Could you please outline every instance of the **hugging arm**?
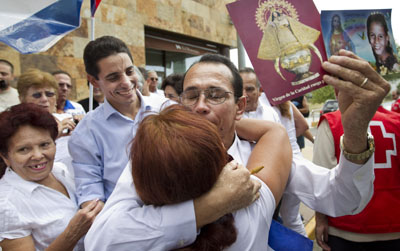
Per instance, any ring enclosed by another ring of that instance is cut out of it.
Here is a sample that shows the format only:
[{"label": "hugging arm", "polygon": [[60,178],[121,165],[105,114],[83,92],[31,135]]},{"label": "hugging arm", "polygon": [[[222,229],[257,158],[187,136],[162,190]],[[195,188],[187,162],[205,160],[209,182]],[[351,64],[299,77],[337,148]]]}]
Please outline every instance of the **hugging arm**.
[{"label": "hugging arm", "polygon": [[284,127],[276,123],[262,120],[244,119],[236,123],[237,132],[239,136],[248,140],[257,142],[248,161],[247,166],[248,170],[261,166],[265,166],[256,176],[262,180],[269,187],[273,194],[277,203],[278,203],[282,195],[286,185],[290,171],[292,160],[292,152],[287,133]]}]

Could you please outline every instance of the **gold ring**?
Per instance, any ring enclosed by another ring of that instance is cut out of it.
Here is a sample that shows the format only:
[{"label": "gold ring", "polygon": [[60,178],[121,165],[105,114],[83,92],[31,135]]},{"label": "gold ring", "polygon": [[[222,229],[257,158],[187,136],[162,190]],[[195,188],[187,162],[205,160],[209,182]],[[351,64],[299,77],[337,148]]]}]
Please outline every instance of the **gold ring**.
[{"label": "gold ring", "polygon": [[368,82],[368,78],[366,77],[360,86],[361,88]]}]

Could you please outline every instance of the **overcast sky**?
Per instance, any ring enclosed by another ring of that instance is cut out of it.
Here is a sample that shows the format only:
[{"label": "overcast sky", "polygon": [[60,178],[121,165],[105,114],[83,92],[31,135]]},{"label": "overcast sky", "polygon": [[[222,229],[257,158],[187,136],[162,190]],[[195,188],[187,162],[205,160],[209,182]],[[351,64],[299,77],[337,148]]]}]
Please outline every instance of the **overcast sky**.
[{"label": "overcast sky", "polygon": [[[393,35],[395,40],[397,44],[400,44],[400,0],[314,0],[315,5],[319,11],[324,10],[335,10],[370,9],[392,9],[392,25]],[[232,60],[237,66],[237,49],[233,49],[230,54]],[[246,66],[251,67],[251,63],[249,59],[246,54]]]}]

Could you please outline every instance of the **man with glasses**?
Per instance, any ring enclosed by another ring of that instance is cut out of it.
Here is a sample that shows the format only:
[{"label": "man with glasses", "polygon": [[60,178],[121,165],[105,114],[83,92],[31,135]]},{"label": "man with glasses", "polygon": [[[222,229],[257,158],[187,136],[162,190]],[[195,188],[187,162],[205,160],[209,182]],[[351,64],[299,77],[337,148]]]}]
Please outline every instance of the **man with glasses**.
[{"label": "man with glasses", "polygon": [[6,109],[11,106],[18,104],[19,104],[18,91],[12,87],[11,88],[11,83],[14,79],[13,71],[14,69],[13,65],[8,61],[3,59],[0,59],[0,112],[4,111]]},{"label": "man with glasses", "polygon": [[147,71],[147,76],[145,86],[144,85],[142,92],[143,90],[144,95],[159,95],[163,97],[164,97],[164,91],[157,88],[159,79],[156,71],[152,70],[148,70],[150,71]]},{"label": "man with glasses", "polygon": [[[324,69],[331,74],[342,78],[342,80],[326,75],[323,80],[338,89],[344,128],[343,145],[342,153],[345,157],[335,169],[329,170],[307,163],[301,166],[293,165],[285,193],[296,197],[311,208],[324,211],[330,215],[338,215],[355,214],[363,210],[371,197],[374,177],[371,157],[374,149],[371,138],[367,137],[368,124],[379,105],[389,89],[388,83],[383,79],[364,61],[347,51],[341,51],[341,56],[332,57],[330,61],[323,64]],[[226,147],[235,160],[245,164],[252,148],[250,144],[239,139],[235,132],[235,121],[239,120],[245,110],[246,97],[241,97],[242,87],[236,76],[237,72],[229,60],[217,55],[208,55],[203,57],[188,70],[185,76],[181,98],[182,104],[189,106],[192,110],[215,124],[219,127]],[[262,171],[257,176],[266,181],[270,178],[264,175]],[[365,82],[369,83],[363,88],[360,84]]]},{"label": "man with glasses", "polygon": [[[60,70],[53,72],[52,74],[55,78],[58,84],[57,110],[57,113],[61,113],[59,114],[65,113],[73,115],[83,115],[86,113],[82,105],[76,102],[69,100],[68,99],[71,93],[73,87],[72,82],[71,76],[68,72]],[[75,116],[78,121],[83,117],[81,116]]]}]

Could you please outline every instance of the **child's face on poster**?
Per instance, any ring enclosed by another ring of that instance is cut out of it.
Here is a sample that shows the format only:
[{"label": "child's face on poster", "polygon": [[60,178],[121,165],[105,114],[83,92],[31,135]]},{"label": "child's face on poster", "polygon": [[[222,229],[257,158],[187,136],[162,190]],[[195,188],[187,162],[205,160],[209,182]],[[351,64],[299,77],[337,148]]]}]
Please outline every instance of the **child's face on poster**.
[{"label": "child's face on poster", "polygon": [[384,27],[380,24],[376,22],[373,22],[370,27],[370,29],[369,40],[372,48],[377,55],[381,55],[385,53],[385,49],[388,43],[389,37],[385,32]]}]

